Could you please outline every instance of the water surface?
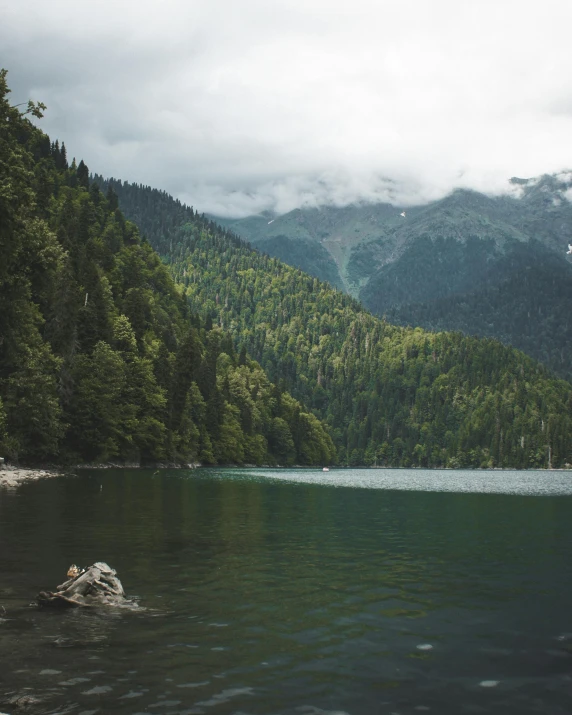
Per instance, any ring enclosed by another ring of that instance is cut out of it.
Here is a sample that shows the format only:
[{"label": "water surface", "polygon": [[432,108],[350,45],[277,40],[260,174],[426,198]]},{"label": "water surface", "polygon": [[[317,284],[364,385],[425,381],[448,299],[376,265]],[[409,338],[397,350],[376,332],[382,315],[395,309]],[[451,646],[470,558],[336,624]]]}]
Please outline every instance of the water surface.
[{"label": "water surface", "polygon": [[[83,472],[76,477],[49,479],[0,493],[0,712],[21,712],[13,700],[26,697],[28,713],[274,714],[312,714],[435,713],[561,714],[572,712],[572,618],[569,599],[572,591],[572,474],[564,472],[430,472],[422,470],[207,470],[187,471],[104,470]],[[39,590],[56,587],[71,563],[86,565],[103,559],[116,568],[128,593],[139,598],[140,611],[43,611],[29,605]]]}]

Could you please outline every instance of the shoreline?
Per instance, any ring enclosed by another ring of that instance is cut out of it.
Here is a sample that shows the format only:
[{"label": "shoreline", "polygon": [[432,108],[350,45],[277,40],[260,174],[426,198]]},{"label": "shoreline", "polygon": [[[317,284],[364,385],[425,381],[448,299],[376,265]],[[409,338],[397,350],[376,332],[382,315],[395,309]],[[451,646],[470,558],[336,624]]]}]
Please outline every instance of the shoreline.
[{"label": "shoreline", "polygon": [[0,468],[0,488],[14,488],[26,482],[34,481],[45,478],[63,476],[63,471],[56,469],[24,468],[8,467],[4,466],[4,468]]},{"label": "shoreline", "polygon": [[[44,468],[36,467],[22,468],[0,464],[0,488],[12,489],[28,482],[36,481],[40,479],[76,474],[76,470],[91,469],[101,470],[114,469],[196,469],[204,466],[199,464],[186,464],[182,465],[166,464],[147,465],[143,467],[138,464],[99,463],[101,464],[81,464],[65,466],[55,466]],[[548,469],[540,467],[527,469],[505,468],[454,468],[440,467],[436,468],[363,466],[357,467],[329,467],[332,471],[352,469],[385,470],[398,470],[459,471],[492,471],[496,472],[509,471],[523,471],[572,472],[572,468],[568,466]],[[218,465],[218,468],[260,468],[285,469],[311,469],[322,470],[318,467],[310,467],[299,465],[294,465],[290,468],[277,466],[254,467],[254,465]]]}]

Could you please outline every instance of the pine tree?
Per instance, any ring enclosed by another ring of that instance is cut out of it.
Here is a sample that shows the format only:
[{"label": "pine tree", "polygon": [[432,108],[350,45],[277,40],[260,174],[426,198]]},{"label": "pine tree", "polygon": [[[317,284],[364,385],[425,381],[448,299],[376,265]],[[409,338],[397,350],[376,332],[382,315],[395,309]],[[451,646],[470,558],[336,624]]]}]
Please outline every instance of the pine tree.
[{"label": "pine tree", "polygon": [[89,171],[86,165],[82,159],[77,168],[77,177],[79,185],[87,189],[89,188]]}]

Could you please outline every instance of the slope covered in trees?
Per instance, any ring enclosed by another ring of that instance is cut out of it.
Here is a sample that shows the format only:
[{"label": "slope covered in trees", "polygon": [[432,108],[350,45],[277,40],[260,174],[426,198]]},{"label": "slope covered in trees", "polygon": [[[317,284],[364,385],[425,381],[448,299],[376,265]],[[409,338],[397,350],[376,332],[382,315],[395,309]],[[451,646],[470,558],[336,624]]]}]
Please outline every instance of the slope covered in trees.
[{"label": "slope covered in trees", "polygon": [[192,308],[231,333],[239,350],[245,350],[260,362],[271,378],[307,404],[330,425],[340,463],[436,466],[557,466],[572,462],[572,385],[552,377],[541,365],[519,352],[494,340],[465,337],[458,333],[432,333],[393,326],[369,314],[353,298],[269,256],[258,253],[228,232],[158,190],[96,177],[102,188],[115,192],[126,215],[137,219],[143,232],[165,260],[185,292]]},{"label": "slope covered in trees", "polygon": [[166,268],[132,222],[126,221],[112,192],[105,196],[90,179],[84,162],[68,164],[65,147],[51,141],[9,102],[5,71],[0,74],[0,454],[14,459],[167,462],[316,464],[329,463],[335,454],[331,439],[317,418],[270,382],[262,368],[243,353],[237,356],[229,334],[192,314],[181,288],[176,287]]},{"label": "slope covered in trees", "polygon": [[[461,189],[438,201],[407,208],[405,214],[390,204],[361,205],[296,209],[284,215],[262,214],[239,219],[220,219],[224,225],[251,242],[256,248],[344,289],[374,313],[402,325],[411,324],[429,329],[460,330],[468,334],[495,337],[526,352],[566,379],[572,379],[571,361],[561,358],[572,350],[572,326],[563,296],[572,292],[572,258],[566,254],[572,231],[572,172],[530,180],[512,179],[513,195],[495,197]],[[519,282],[526,282],[526,290],[518,290]],[[503,302],[508,306],[503,315]]]},{"label": "slope covered in trees", "polygon": [[531,241],[527,244],[519,244],[490,270],[489,275],[470,291],[455,293],[425,302],[409,302],[386,312],[387,320],[403,325],[421,326],[431,330],[459,330],[469,334],[494,337],[521,350],[538,359],[565,379],[572,380],[572,365],[570,359],[572,352],[572,265],[539,243]]}]

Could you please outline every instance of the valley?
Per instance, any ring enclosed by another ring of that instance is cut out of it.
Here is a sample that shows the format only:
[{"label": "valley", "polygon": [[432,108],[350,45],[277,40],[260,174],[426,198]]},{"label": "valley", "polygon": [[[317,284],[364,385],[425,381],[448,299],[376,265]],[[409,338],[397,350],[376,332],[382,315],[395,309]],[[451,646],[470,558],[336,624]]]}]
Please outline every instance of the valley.
[{"label": "valley", "polygon": [[529,180],[511,179],[511,195],[491,196],[461,189],[438,201],[423,206],[399,207],[383,204],[298,209],[282,216],[261,215],[240,219],[215,219],[259,249],[292,264],[359,299],[367,308],[397,324],[423,327],[430,330],[460,330],[465,333],[493,337],[523,350],[543,362],[562,377],[571,378],[572,369],[566,355],[572,352],[572,324],[568,308],[572,289],[572,257],[566,252],[572,236],[571,173]]}]

